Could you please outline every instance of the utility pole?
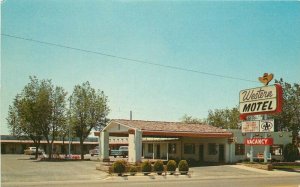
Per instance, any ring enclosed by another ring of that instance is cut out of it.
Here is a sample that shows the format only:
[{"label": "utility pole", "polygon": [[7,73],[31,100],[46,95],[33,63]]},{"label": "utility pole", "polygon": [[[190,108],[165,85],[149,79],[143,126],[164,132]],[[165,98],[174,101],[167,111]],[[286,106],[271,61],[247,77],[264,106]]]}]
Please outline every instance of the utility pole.
[{"label": "utility pole", "polygon": [[69,141],[68,154],[70,158],[71,152],[71,139],[70,141],[71,133],[71,98],[70,96],[69,103],[69,130],[68,128],[69,134]]}]

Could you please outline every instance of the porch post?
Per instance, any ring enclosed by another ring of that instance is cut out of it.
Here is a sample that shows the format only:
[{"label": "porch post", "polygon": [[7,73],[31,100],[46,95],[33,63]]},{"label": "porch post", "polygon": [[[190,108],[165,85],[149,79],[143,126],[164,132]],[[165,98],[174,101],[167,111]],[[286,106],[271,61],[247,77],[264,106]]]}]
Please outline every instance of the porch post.
[{"label": "porch post", "polygon": [[167,160],[169,160],[169,152],[168,154],[169,150],[169,143],[165,143],[167,144]]},{"label": "porch post", "polygon": [[140,130],[130,129],[129,128],[128,133],[129,133],[128,140],[129,147],[127,148],[129,149],[128,156],[128,161],[132,163],[140,162],[141,161],[142,153],[142,132]]},{"label": "porch post", "polygon": [[109,161],[109,132],[103,131],[100,134],[100,155],[101,155],[100,157],[102,161]]}]

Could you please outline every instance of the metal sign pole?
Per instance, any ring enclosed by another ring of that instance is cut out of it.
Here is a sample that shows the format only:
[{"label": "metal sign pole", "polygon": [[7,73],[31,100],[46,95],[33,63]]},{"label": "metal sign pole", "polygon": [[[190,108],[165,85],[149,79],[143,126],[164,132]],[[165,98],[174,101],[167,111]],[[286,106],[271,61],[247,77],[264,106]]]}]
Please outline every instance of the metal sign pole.
[{"label": "metal sign pole", "polygon": [[[264,163],[267,163],[267,154],[268,148],[266,144],[264,147]],[[267,120],[267,116],[266,113],[263,117],[264,120]],[[267,132],[265,132],[264,135],[265,138],[267,138]]]},{"label": "metal sign pole", "polygon": [[[253,162],[253,147],[251,144],[250,149],[250,162]],[[253,133],[251,133],[250,136],[251,140],[253,137]]]}]

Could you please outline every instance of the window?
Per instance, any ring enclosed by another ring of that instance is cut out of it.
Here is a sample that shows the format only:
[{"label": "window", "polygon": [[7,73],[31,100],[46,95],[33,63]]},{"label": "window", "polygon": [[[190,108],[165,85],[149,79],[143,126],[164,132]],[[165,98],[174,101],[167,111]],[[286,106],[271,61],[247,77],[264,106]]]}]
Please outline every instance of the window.
[{"label": "window", "polygon": [[283,147],[283,145],[273,145],[271,146],[270,147],[270,151],[272,155],[282,155]]},{"label": "window", "polygon": [[148,153],[153,153],[153,144],[148,144]]},{"label": "window", "polygon": [[168,153],[171,154],[176,154],[176,143],[169,143],[168,148]]},{"label": "window", "polygon": [[195,154],[195,144],[184,144],[184,154]]},{"label": "window", "polygon": [[208,146],[208,154],[211,155],[216,155],[217,153],[217,149],[215,148],[217,148],[215,143],[209,143]]},{"label": "window", "polygon": [[245,145],[243,144],[235,144],[235,155],[245,155]]}]

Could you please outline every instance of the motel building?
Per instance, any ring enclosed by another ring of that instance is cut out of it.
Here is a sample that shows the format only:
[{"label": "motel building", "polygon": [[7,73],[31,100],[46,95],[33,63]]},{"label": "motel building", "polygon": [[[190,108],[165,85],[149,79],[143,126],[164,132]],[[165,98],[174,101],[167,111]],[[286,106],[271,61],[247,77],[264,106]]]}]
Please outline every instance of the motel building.
[{"label": "motel building", "polygon": [[[242,133],[241,130],[227,130],[204,124],[190,124],[179,122],[167,122],[117,119],[119,120],[111,120],[107,126],[100,132],[95,132],[95,136],[99,136],[100,158],[103,161],[109,161],[109,149],[117,149],[120,144],[119,142],[122,141],[124,145],[128,144],[128,162],[139,162],[143,159],[155,160],[157,159],[164,160],[177,159],[175,160],[186,159],[192,159],[197,162],[204,163],[234,163],[249,159],[250,145],[245,145],[245,141],[250,138],[250,133]],[[267,137],[273,141],[272,144],[267,146],[267,150],[268,160],[282,160],[283,147],[292,141],[292,137],[291,132],[274,132],[270,133],[253,133],[252,138],[260,138]],[[253,145],[253,153],[254,159],[262,158],[258,155],[264,154],[265,146],[257,145]]]}]

